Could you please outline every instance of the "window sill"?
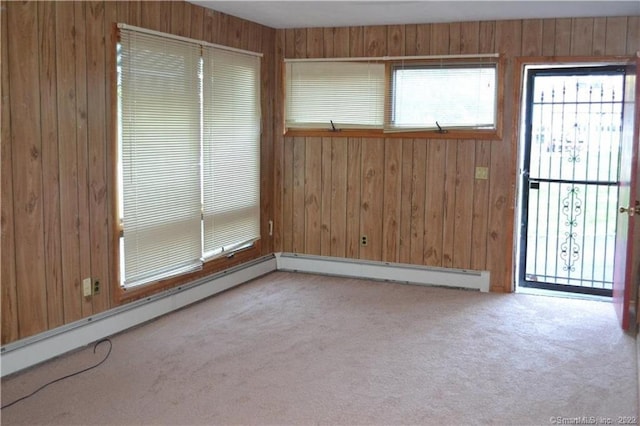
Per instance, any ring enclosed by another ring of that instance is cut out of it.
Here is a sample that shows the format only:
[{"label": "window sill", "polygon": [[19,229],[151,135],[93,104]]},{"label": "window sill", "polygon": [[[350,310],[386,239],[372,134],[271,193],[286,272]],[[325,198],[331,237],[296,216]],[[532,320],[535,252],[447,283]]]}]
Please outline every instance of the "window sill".
[{"label": "window sill", "polygon": [[436,130],[401,132],[385,132],[379,129],[343,129],[335,131],[327,129],[288,129],[283,136],[287,137],[315,137],[374,138],[397,139],[424,139],[489,140],[502,140],[502,134],[501,129],[487,130],[457,130],[453,129],[442,132]]},{"label": "window sill", "polygon": [[250,247],[238,250],[233,252],[227,256],[215,258],[205,262],[200,270],[170,278],[129,290],[119,286],[116,293],[116,302],[120,304],[137,300],[165,290],[185,284],[195,280],[232,267],[257,258],[261,256],[261,252],[260,241],[258,240]]}]

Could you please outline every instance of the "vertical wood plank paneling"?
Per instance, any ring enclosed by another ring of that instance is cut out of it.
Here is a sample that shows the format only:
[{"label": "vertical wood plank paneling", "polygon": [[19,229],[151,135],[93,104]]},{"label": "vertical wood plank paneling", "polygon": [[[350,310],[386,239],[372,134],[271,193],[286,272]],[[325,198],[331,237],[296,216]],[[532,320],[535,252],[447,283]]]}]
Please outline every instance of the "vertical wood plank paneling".
[{"label": "vertical wood plank paneling", "polygon": [[458,22],[454,23],[449,23],[449,54],[456,54],[460,53],[461,47],[461,24]]},{"label": "vertical wood plank paneling", "polygon": [[387,26],[368,26],[364,28],[364,37],[365,55],[375,57],[385,55],[387,50]]},{"label": "vertical wood plank paneling", "polygon": [[401,189],[402,177],[402,151],[403,145],[401,140],[395,139],[386,139],[384,142],[384,176],[382,189],[383,203],[382,218],[383,222],[382,237],[382,249],[381,260],[391,262],[399,262],[400,231],[399,227],[401,219],[400,217],[402,188]]},{"label": "vertical wood plank paneling", "polygon": [[307,31],[306,40],[307,44],[306,49],[306,53],[307,57],[320,58],[324,56],[324,32],[323,28],[308,28]]},{"label": "vertical wood plank paneling", "polygon": [[[462,142],[449,139],[446,143],[446,150],[444,166],[444,204],[442,226],[442,267],[452,267],[455,249],[456,217],[456,192],[458,188],[456,182],[458,171],[457,157],[458,145],[467,141]],[[463,194],[460,198],[464,198]]]},{"label": "vertical wood plank paneling", "polygon": [[283,213],[284,177],[284,159],[283,116],[283,108],[279,105],[283,105],[284,95],[284,87],[282,79],[283,73],[283,66],[285,39],[285,32],[282,30],[277,30],[275,37],[275,56],[273,60],[274,64],[275,75],[273,76],[274,90],[275,97],[271,102],[270,106],[273,111],[273,150],[274,154],[273,163],[273,177],[274,181],[273,190],[274,231],[273,236],[273,250],[276,252],[284,251],[283,239],[284,231]]},{"label": "vertical wood plank paneling", "polygon": [[593,18],[572,18],[571,45],[571,55],[581,56],[582,55],[590,55],[592,51],[593,41]]},{"label": "vertical wood plank paneling", "polygon": [[636,55],[640,50],[640,16],[629,16],[627,23],[627,30],[626,53],[628,55]]},{"label": "vertical wood plank paneling", "polygon": [[346,257],[347,213],[347,182],[348,144],[346,138],[331,138],[331,214],[330,220],[331,224],[330,232],[331,244],[330,256]]},{"label": "vertical wood plank paneling", "polygon": [[306,213],[305,204],[305,156],[306,142],[305,138],[297,137],[293,141],[293,200],[292,215],[293,219],[292,224],[292,251],[296,253],[304,253],[305,249],[305,217]]},{"label": "vertical wood plank paneling", "polygon": [[112,303],[111,295],[114,288],[113,281],[119,276],[115,271],[118,264],[114,258],[115,254],[114,247],[118,242],[115,236],[116,189],[114,183],[116,182],[114,165],[117,164],[115,143],[116,139],[117,121],[115,116],[116,108],[116,99],[117,93],[115,84],[116,78],[116,53],[117,34],[114,30],[114,24],[117,20],[115,2],[105,2],[103,35],[104,45],[104,76],[103,85],[105,92],[105,156],[103,161],[105,169],[105,226],[102,239],[107,254],[106,259],[107,263],[104,267],[104,276],[99,294],[92,296],[94,309],[101,312],[109,308]]},{"label": "vertical wood plank paneling", "polygon": [[321,200],[320,251],[320,255],[331,255],[331,234],[332,188],[332,138],[326,137],[322,139],[321,179]]},{"label": "vertical wood plank paneling", "polygon": [[213,43],[214,38],[216,33],[216,21],[218,12],[214,11],[210,9],[205,9],[203,19],[203,40],[209,42]]},{"label": "vertical wood plank paneling", "polygon": [[480,22],[479,31],[479,53],[496,53],[495,44],[495,21],[484,21]]},{"label": "vertical wood plank paneling", "polygon": [[191,6],[190,23],[188,28],[190,33],[190,37],[197,40],[204,40],[204,14],[205,8],[201,7]]},{"label": "vertical wood plank paneling", "polygon": [[430,54],[434,55],[449,54],[449,43],[450,31],[448,23],[438,23],[431,25],[430,48]]},{"label": "vertical wood plank paneling", "polygon": [[[139,26],[141,25],[142,7],[142,1],[132,1],[126,3],[129,3],[129,15],[128,22],[130,25]],[[117,2],[121,4],[121,1]]]},{"label": "vertical wood plank paneling", "polygon": [[480,22],[466,22],[461,24],[460,29],[460,53],[467,54],[471,54],[479,52],[480,28]]},{"label": "vertical wood plank paneling", "polygon": [[528,20],[524,20],[522,24],[522,44],[521,48],[523,56],[539,56],[543,54],[542,50],[543,48],[543,21],[540,19],[532,19]]},{"label": "vertical wood plank paneling", "polygon": [[141,4],[141,11],[142,15],[141,20],[141,25],[146,28],[158,31],[162,30],[161,29],[161,4],[169,4],[165,2],[147,1],[142,1]]},{"label": "vertical wood plank paneling", "polygon": [[360,235],[368,235],[368,244],[360,248],[360,258],[372,260],[381,260],[383,243],[382,238],[383,218],[382,214],[383,210],[383,193],[379,189],[384,187],[384,139],[378,138],[362,138],[362,169]]},{"label": "vertical wood plank paneling", "polygon": [[41,121],[43,196],[43,209],[45,252],[45,269],[47,296],[48,327],[52,328],[63,324],[63,313],[62,304],[63,296],[61,264],[60,229],[60,174],[58,164],[59,151],[58,146],[58,128],[56,103],[58,90],[56,74],[56,3],[38,2],[39,55],[40,59],[40,99]]},{"label": "vertical wood plank paneling", "polygon": [[364,32],[363,27],[349,27],[349,56],[354,57],[365,56],[364,37]]},{"label": "vertical wood plank paneling", "polygon": [[404,49],[405,55],[410,56],[416,55],[417,33],[417,24],[409,24],[404,26],[404,36],[405,42]]},{"label": "vertical wood plank paneling", "polygon": [[304,253],[320,255],[321,251],[321,222],[322,170],[322,139],[318,137],[307,137],[305,143],[304,178],[304,221],[305,225],[304,230],[305,243],[304,248]]},{"label": "vertical wood plank paneling", "polygon": [[386,54],[390,56],[401,56],[405,55],[405,42],[404,38],[405,34],[405,30],[404,25],[392,25],[388,27],[387,36],[388,37],[387,44],[387,50]]},{"label": "vertical wood plank paneling", "polygon": [[445,201],[446,148],[449,141],[439,140],[430,140],[428,148],[428,156],[429,162],[426,172],[426,177],[427,185],[426,190],[424,226],[425,230],[424,264],[432,266],[442,266],[443,258],[443,231],[444,227],[443,218],[443,214],[445,207],[444,199]]},{"label": "vertical wood plank paneling", "polygon": [[296,29],[293,31],[294,35],[294,43],[293,47],[294,47],[293,57],[298,58],[306,58],[307,56],[306,33],[307,33],[306,29]]},{"label": "vertical wood plank paneling", "polygon": [[75,11],[73,2],[59,2],[57,6],[56,17],[57,21],[56,30],[56,38],[60,51],[57,56],[57,79],[58,95],[57,99],[58,123],[58,135],[60,175],[60,211],[62,219],[61,227],[62,275],[64,286],[63,310],[65,322],[77,320],[82,317],[82,304],[80,258],[80,243],[78,225],[79,218],[78,191],[79,186],[78,171],[76,120],[76,81],[75,68],[76,60],[75,25],[68,25],[75,20]]},{"label": "vertical wood plank paneling", "polygon": [[322,41],[323,45],[324,57],[330,58],[331,57],[335,57],[334,50],[334,37],[336,30],[336,27],[323,28],[323,37]]},{"label": "vertical wood plank paneling", "polygon": [[293,252],[293,213],[294,163],[294,142],[293,138],[284,138],[283,145],[283,184],[282,207],[283,211],[282,228],[282,250],[285,252]]},{"label": "vertical wood plank paneling", "polygon": [[360,258],[360,241],[361,181],[361,162],[362,144],[360,138],[348,138],[347,163],[347,188],[346,221],[346,257],[351,258]]},{"label": "vertical wood plank paneling", "polygon": [[[431,35],[432,33],[431,24],[417,24],[416,27],[416,39],[415,46],[413,47],[415,55],[429,55],[431,51]],[[411,47],[407,46],[407,50]]]},{"label": "vertical wood plank paneling", "polygon": [[292,29],[286,29],[285,31],[284,29],[285,35],[285,58],[294,58],[295,56],[295,31]]},{"label": "vertical wood plank paneling", "polygon": [[89,2],[87,6],[87,77],[88,119],[89,190],[89,197],[91,221],[90,231],[91,239],[91,278],[101,282],[101,294],[92,297],[94,311],[100,312],[108,308],[108,289],[110,280],[109,248],[110,232],[108,225],[107,186],[106,155],[106,102],[105,83],[106,79],[105,64],[105,4],[101,2]]},{"label": "vertical wood plank paneling", "polygon": [[[473,219],[472,224],[471,253],[471,264],[470,268],[476,270],[486,270],[487,232],[487,226],[489,214],[488,208],[489,194],[489,181],[485,179],[479,179],[474,181],[473,200]],[[489,167],[491,163],[491,142],[485,141],[477,141],[475,149],[475,167]]]},{"label": "vertical wood plank paneling", "polygon": [[452,264],[453,268],[467,269],[471,268],[472,226],[473,217],[474,189],[475,151],[476,141],[459,141],[457,148],[457,160],[455,186],[454,229],[452,255],[453,255]]},{"label": "vertical wood plank paneling", "polygon": [[599,56],[603,55],[605,50],[606,32],[606,18],[601,17],[599,18],[594,18],[593,23],[593,38],[590,55]]},{"label": "vertical wood plank paneling", "polygon": [[626,51],[627,17],[609,17],[605,19],[607,20],[606,28],[605,55],[624,55]]},{"label": "vertical wood plank paneling", "polygon": [[224,45],[228,43],[229,35],[230,30],[231,32],[229,21],[231,16],[221,13],[217,15],[217,24],[213,42]]},{"label": "vertical wood plank paneling", "polygon": [[333,46],[334,52],[334,57],[348,57],[350,54],[350,31],[348,27],[339,27],[335,29]]},{"label": "vertical wood plank paneling", "polygon": [[11,36],[8,41],[10,88],[11,94],[10,105],[12,121],[11,126],[11,133],[14,192],[14,216],[17,295],[17,307],[20,337],[28,336],[47,329],[47,314],[43,215],[43,199],[41,125],[39,98],[40,92],[38,55],[26,55],[22,52],[38,52],[37,3],[26,3],[10,2],[5,6],[8,18],[8,35],[20,34],[20,37]]},{"label": "vertical wood plank paneling", "polygon": [[[515,149],[512,143],[512,130],[513,116],[515,108],[505,108],[504,115],[504,123],[503,144],[493,143],[491,151],[490,182],[490,202],[488,232],[489,236],[487,255],[487,265],[491,273],[491,288],[497,291],[511,291],[511,267],[513,248],[513,204],[515,184]],[[520,55],[522,26],[520,21],[499,21],[496,27],[496,46],[510,58]],[[508,59],[506,63],[506,69],[504,83],[504,94],[513,94],[513,84],[514,66],[513,59]]]},{"label": "vertical wood plank paneling", "polygon": [[572,20],[569,18],[565,18],[561,19],[555,19],[555,36],[554,47],[555,45],[554,55],[559,56],[566,56],[570,55],[571,49],[571,34]]},{"label": "vertical wood plank paneling", "polygon": [[160,1],[160,6],[159,31],[168,33],[171,32],[172,22],[172,1]]},{"label": "vertical wood plank paneling", "polygon": [[398,261],[402,263],[411,263],[411,240],[412,230],[411,226],[412,200],[412,185],[413,163],[413,139],[402,139],[402,150],[400,204],[399,244],[399,257]]},{"label": "vertical wood plank paneling", "polygon": [[173,34],[185,37],[188,36],[188,32],[184,25],[184,16],[185,6],[189,6],[186,2],[174,0],[170,2],[170,8],[171,12],[170,16],[171,20],[170,25],[170,32]]},{"label": "vertical wood plank paneling", "polygon": [[556,23],[556,19],[543,19],[542,47],[542,55],[547,56],[551,56],[555,55]]},{"label": "vertical wood plank paneling", "polygon": [[425,243],[425,204],[425,193],[428,181],[429,188],[433,183],[430,179],[424,179],[431,165],[427,163],[427,144],[431,145],[432,141],[428,141],[423,139],[414,139],[413,144],[413,156],[411,182],[411,255],[410,263],[419,264],[423,262]]},{"label": "vertical wood plank paneling", "polygon": [[[78,202],[77,223],[80,252],[80,276],[84,278],[92,276],[91,249],[91,223],[89,171],[88,124],[87,72],[86,33],[86,25],[87,3],[83,2],[74,2],[75,24],[75,68],[76,90],[76,108],[75,117],[70,117],[71,122],[75,121],[76,131],[76,144],[78,176]],[[93,304],[90,299],[82,298],[81,305],[81,316],[85,317],[93,313]],[[74,296],[77,297],[77,293],[72,295],[65,292],[65,308],[67,303],[74,307]],[[65,321],[72,321],[66,317],[75,317],[76,313],[73,309],[68,315],[65,309]]]},{"label": "vertical wood plank paneling", "polygon": [[1,21],[0,27],[1,31],[0,35],[1,55],[0,63],[1,69],[1,89],[2,93],[1,102],[2,113],[0,115],[1,119],[0,140],[1,150],[0,157],[1,189],[0,216],[1,236],[0,240],[2,256],[0,260],[1,268],[0,273],[2,278],[0,288],[0,298],[2,305],[0,322],[1,326],[1,337],[0,341],[3,345],[19,338],[18,324],[15,251],[14,214],[13,167],[11,119],[10,101],[11,97],[9,69],[7,3],[3,0],[0,4],[3,11],[0,15]]}]

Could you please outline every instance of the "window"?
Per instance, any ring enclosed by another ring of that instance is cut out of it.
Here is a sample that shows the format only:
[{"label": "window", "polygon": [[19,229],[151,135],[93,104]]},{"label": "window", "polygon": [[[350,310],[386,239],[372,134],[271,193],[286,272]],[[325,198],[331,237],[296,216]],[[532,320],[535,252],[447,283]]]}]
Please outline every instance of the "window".
[{"label": "window", "polygon": [[286,60],[286,100],[285,125],[288,131],[297,131],[348,130],[351,135],[356,129],[380,133],[439,132],[443,134],[450,131],[456,137],[469,136],[487,138],[495,137],[499,132],[499,79],[497,55],[459,55],[455,56],[434,57],[321,59],[304,59]]},{"label": "window", "polygon": [[341,128],[383,128],[384,110],[385,65],[381,63],[320,61],[302,62],[295,61],[286,63],[287,85],[286,112],[286,126],[292,128],[332,128],[332,124]]},{"label": "window", "polygon": [[260,59],[256,55],[223,49],[182,39],[166,37],[121,25],[118,65],[119,175],[120,217],[122,231],[120,259],[121,263],[121,284],[127,288],[156,281],[200,268],[205,260],[255,242],[259,237],[260,82]]},{"label": "window", "polygon": [[446,128],[467,129],[496,129],[496,102],[497,96],[496,73],[496,65],[470,64],[472,65],[419,65],[407,66],[401,65],[393,66],[392,85],[392,114],[386,129],[393,130],[426,129]]}]

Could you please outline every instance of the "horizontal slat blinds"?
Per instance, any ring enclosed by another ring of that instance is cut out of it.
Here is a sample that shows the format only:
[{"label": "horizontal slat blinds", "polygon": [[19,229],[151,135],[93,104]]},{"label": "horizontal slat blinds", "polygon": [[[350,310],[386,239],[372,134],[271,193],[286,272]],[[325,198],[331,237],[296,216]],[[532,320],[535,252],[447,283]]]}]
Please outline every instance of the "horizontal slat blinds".
[{"label": "horizontal slat blinds", "polygon": [[259,239],[260,234],[260,189],[260,58],[205,47],[203,52],[203,241],[205,258]]},{"label": "horizontal slat blinds", "polygon": [[454,65],[456,64],[394,66],[390,97],[392,101],[392,116],[390,122],[385,126],[386,130],[397,130],[401,131],[437,128],[436,122],[444,128],[496,129],[496,104],[497,100],[496,63],[476,64]]},{"label": "horizontal slat blinds", "polygon": [[124,286],[133,286],[156,280],[199,267],[201,254],[200,144],[200,81],[199,77],[200,49],[198,45],[126,30],[121,30],[121,143],[124,249]]},{"label": "horizontal slat blinds", "polygon": [[331,128],[331,120],[338,128],[382,128],[384,119],[385,64],[369,62],[362,62],[314,61],[312,62],[287,62],[286,67],[286,126],[290,128]]}]

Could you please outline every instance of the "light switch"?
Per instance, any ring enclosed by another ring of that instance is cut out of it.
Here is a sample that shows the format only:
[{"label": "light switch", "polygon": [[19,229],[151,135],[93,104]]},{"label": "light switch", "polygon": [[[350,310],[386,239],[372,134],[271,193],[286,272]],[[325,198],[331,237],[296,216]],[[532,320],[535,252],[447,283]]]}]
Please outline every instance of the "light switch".
[{"label": "light switch", "polygon": [[476,167],[475,172],[475,179],[480,179],[484,180],[488,179],[488,167]]},{"label": "light switch", "polygon": [[84,297],[88,297],[92,295],[92,279],[90,278],[85,278],[83,281],[83,295]]}]

